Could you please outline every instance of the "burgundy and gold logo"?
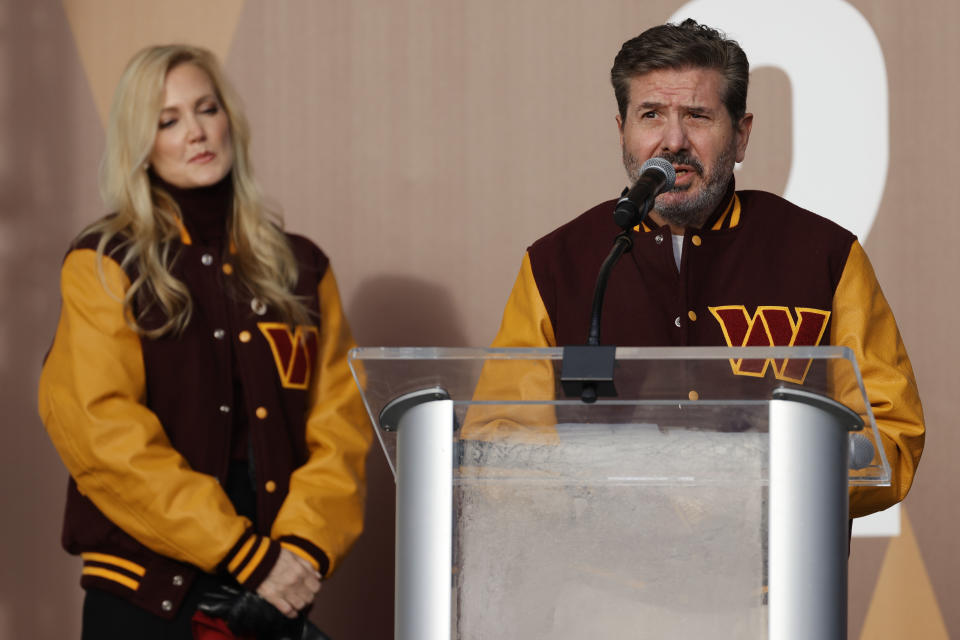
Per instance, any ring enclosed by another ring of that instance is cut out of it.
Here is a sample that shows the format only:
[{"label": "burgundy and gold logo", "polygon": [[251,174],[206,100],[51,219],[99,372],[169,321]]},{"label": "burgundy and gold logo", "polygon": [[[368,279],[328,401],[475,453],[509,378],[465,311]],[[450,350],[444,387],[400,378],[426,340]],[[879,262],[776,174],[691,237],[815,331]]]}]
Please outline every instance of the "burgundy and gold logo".
[{"label": "burgundy and gold logo", "polygon": [[292,334],[288,324],[273,322],[262,322],[257,325],[270,345],[283,388],[306,389],[310,381],[314,360],[316,356],[319,337],[317,327],[298,325]]},{"label": "burgundy and gold logo", "polygon": [[[759,306],[751,317],[744,305],[728,305],[708,308],[721,326],[728,347],[754,346],[765,347],[790,346],[817,346],[823,337],[830,315],[830,311],[795,306],[796,318],[788,308],[780,306]],[[731,361],[733,372],[737,375],[764,377],[769,366],[773,371],[776,379],[802,384],[811,364],[811,360],[765,359],[740,359]]]}]

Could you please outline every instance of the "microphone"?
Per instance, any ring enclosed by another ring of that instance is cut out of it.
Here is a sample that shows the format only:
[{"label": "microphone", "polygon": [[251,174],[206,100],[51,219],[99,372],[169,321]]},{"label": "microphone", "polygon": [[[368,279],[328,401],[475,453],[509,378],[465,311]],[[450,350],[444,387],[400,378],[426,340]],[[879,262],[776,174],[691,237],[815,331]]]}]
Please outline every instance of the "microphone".
[{"label": "microphone", "polygon": [[849,446],[850,450],[849,457],[849,468],[855,470],[866,468],[871,464],[875,454],[875,450],[872,442],[865,436],[861,434],[851,434],[849,437]]},{"label": "microphone", "polygon": [[639,178],[627,194],[618,201],[614,214],[614,220],[624,231],[628,231],[642,222],[657,195],[671,189],[675,183],[676,175],[671,163],[662,158],[656,157],[647,160],[641,167]]},{"label": "microphone", "polygon": [[614,239],[614,246],[601,266],[596,282],[590,320],[590,326],[586,345],[569,345],[564,347],[561,368],[561,382],[564,392],[569,396],[580,396],[584,403],[594,403],[599,396],[617,396],[613,376],[615,365],[616,347],[612,345],[600,346],[601,315],[605,290],[613,265],[632,245],[631,230],[643,220],[657,195],[673,187],[676,176],[671,163],[662,158],[652,158],[643,163],[637,182],[617,204],[614,214],[615,221],[622,230]]}]

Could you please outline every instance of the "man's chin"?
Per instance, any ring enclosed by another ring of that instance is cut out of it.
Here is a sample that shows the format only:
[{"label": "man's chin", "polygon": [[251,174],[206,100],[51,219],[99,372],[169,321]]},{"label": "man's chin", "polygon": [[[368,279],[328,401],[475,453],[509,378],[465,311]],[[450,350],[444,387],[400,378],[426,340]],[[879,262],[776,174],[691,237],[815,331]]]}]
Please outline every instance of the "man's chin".
[{"label": "man's chin", "polygon": [[656,198],[654,208],[659,211],[673,211],[680,212],[689,207],[689,204],[693,199],[686,189],[682,191],[672,190],[672,191],[662,194]]},{"label": "man's chin", "polygon": [[698,217],[700,213],[696,206],[695,198],[690,197],[690,194],[672,193],[664,194],[657,198],[654,209],[661,218],[670,223],[681,226],[687,226],[694,222]]}]

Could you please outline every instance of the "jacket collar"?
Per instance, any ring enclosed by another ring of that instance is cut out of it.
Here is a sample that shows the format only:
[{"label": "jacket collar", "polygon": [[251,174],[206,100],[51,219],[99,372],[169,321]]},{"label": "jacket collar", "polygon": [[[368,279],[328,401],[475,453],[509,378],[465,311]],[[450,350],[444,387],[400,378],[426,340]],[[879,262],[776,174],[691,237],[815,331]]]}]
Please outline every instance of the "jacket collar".
[{"label": "jacket collar", "polygon": [[151,171],[150,178],[153,186],[165,192],[175,201],[181,213],[177,218],[181,242],[185,245],[192,245],[195,239],[204,244],[220,240],[227,234],[227,223],[232,214],[234,199],[232,175],[228,173],[221,181],[211,186],[188,189],[177,187],[165,181]]}]

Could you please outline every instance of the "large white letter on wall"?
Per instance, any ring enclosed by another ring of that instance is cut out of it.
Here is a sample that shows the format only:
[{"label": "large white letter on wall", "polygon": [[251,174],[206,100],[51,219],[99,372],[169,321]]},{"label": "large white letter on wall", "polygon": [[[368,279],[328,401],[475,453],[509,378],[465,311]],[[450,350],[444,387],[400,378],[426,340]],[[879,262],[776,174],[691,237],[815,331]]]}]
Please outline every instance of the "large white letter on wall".
[{"label": "large white letter on wall", "polygon": [[791,168],[783,196],[795,203],[831,219],[855,233],[863,243],[869,233],[883,194],[889,161],[887,76],[881,47],[869,23],[855,8],[841,0],[692,0],[671,16],[669,22],[678,22],[689,17],[725,32],[743,46],[753,67],[771,66],[781,69],[791,80],[793,119]]}]

